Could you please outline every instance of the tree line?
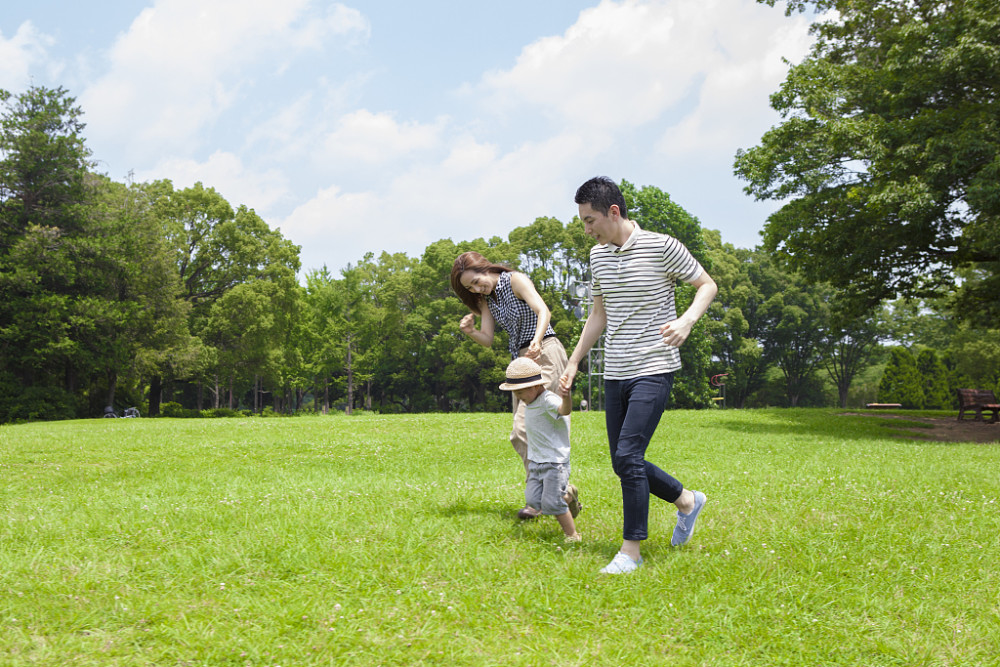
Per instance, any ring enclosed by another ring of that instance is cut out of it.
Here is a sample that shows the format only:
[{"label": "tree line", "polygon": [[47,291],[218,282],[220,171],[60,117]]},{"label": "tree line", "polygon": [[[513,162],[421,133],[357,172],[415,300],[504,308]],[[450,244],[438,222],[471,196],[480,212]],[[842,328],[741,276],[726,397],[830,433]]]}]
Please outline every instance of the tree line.
[{"label": "tree line", "polygon": [[[138,406],[144,415],[269,414],[358,409],[394,412],[507,410],[510,397],[497,389],[509,359],[502,331],[491,349],[468,340],[457,327],[466,309],[450,291],[448,278],[454,258],[469,249],[528,274],[552,311],[554,329],[569,349],[576,343],[587,308],[588,257],[592,243],[580,221],[540,217],[500,238],[432,242],[419,257],[387,253],[367,255],[334,275],[325,266],[300,272],[299,249],[245,205],[234,207],[210,186],[175,187],[168,179],[148,183],[118,182],[96,172],[83,135],[82,111],[66,90],[33,87],[18,95],[0,90],[0,414],[0,422],[99,416],[105,407]],[[720,294],[681,351],[684,367],[674,387],[673,407],[706,408],[716,405],[724,390],[727,407],[845,405],[852,400],[892,399],[892,386],[863,376],[886,361],[886,342],[941,351],[952,366],[951,381],[994,387],[1000,379],[1000,352],[989,347],[990,337],[967,323],[956,329],[946,301],[901,301],[860,310],[850,294],[828,282],[811,281],[772,250],[734,248],[657,188],[622,182],[631,215],[642,227],[680,238],[717,281]],[[576,382],[577,400],[602,406],[599,351],[581,370],[594,382]],[[683,310],[694,291],[680,284],[677,304]],[[938,408],[925,398],[907,405]],[[712,376],[724,377],[725,389],[710,383]]]}]

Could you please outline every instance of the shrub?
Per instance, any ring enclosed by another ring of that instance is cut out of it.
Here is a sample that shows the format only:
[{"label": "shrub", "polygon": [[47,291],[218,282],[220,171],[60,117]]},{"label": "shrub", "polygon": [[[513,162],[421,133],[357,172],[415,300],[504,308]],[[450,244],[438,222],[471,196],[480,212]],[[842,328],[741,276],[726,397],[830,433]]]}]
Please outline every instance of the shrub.
[{"label": "shrub", "polygon": [[878,396],[879,402],[888,403],[899,403],[904,408],[914,408],[919,409],[924,406],[924,396],[922,379],[917,367],[914,355],[907,349],[903,347],[896,347],[891,349],[891,355],[879,385]]},{"label": "shrub", "polygon": [[20,389],[15,382],[0,382],[0,423],[10,422],[39,421],[74,419],[78,416],[79,402],[74,395],[58,387],[37,386]]},{"label": "shrub", "polygon": [[196,418],[202,416],[201,412],[195,409],[184,409],[179,403],[170,401],[160,405],[160,416],[171,418]]},{"label": "shrub", "polygon": [[240,411],[226,407],[220,407],[218,408],[210,408],[201,411],[200,416],[207,418],[229,418],[246,416]]},{"label": "shrub", "polygon": [[916,364],[922,380],[924,400],[923,405],[924,409],[943,409],[951,407],[951,398],[952,392],[949,387],[949,377],[948,370],[935,351],[931,349],[924,349],[916,356]]}]

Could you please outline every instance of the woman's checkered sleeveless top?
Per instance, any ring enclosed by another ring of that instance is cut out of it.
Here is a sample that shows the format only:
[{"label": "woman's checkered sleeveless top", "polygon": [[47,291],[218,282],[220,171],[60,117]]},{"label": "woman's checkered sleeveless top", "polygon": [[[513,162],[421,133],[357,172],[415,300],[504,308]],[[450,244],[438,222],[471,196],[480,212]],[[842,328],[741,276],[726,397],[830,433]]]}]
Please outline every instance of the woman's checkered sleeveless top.
[{"label": "woman's checkered sleeveless top", "polygon": [[[499,276],[496,286],[492,294],[486,296],[486,303],[495,321],[509,334],[509,348],[512,358],[517,358],[519,349],[530,344],[537,327],[537,316],[527,303],[514,295],[511,285],[511,272],[503,272]],[[550,324],[545,335],[556,335]]]}]

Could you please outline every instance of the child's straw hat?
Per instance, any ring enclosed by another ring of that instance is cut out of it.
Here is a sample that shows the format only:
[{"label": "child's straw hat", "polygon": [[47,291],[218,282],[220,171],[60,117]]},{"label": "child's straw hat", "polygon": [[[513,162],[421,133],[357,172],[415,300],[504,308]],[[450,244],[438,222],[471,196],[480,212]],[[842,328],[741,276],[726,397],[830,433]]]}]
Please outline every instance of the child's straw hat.
[{"label": "child's straw hat", "polygon": [[542,371],[540,366],[534,361],[526,357],[520,357],[513,360],[508,366],[506,370],[506,375],[507,381],[498,387],[502,390],[508,391],[546,384],[546,381],[542,377]]}]

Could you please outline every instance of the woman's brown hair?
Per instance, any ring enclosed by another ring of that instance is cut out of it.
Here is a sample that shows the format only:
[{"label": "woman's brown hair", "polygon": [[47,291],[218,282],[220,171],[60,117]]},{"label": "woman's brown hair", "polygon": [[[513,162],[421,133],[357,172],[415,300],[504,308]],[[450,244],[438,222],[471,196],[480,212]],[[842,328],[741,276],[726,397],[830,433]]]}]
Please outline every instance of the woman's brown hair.
[{"label": "woman's brown hair", "polygon": [[481,313],[480,301],[483,295],[472,293],[461,284],[461,277],[464,272],[469,270],[479,273],[494,273],[498,274],[512,271],[512,269],[502,265],[491,262],[477,252],[469,251],[460,255],[454,262],[450,277],[451,287],[459,298],[475,314]]}]

